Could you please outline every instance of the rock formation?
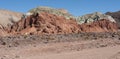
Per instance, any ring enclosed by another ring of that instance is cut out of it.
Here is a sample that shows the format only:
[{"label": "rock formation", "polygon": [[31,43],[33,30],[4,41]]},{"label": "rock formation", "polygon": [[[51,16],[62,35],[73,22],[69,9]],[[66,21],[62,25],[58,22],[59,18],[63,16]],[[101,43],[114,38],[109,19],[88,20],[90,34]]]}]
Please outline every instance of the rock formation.
[{"label": "rock formation", "polygon": [[6,26],[11,25],[15,22],[19,21],[21,19],[22,13],[14,12],[6,10],[1,9],[0,12],[0,25],[4,27],[8,27]]},{"label": "rock formation", "polygon": [[46,34],[44,33],[51,34],[59,34],[74,33],[79,33],[80,31],[79,27],[76,21],[72,19],[70,20],[68,20],[63,17],[52,14],[46,13],[44,12],[42,13],[29,16],[25,19],[23,19],[17,22],[12,26],[10,28],[9,32],[19,33],[24,34],[36,33],[37,35],[37,33],[42,34]]},{"label": "rock formation", "polygon": [[112,22],[116,22],[111,16],[103,14],[99,12],[95,12],[95,13],[88,14],[83,16],[77,17],[76,19],[79,24],[86,23],[88,23],[96,21],[103,19],[107,19],[111,21]]},{"label": "rock formation", "polygon": [[34,8],[30,10],[29,11],[29,12],[34,13],[39,13],[44,12],[57,15],[57,16],[61,16],[66,18],[67,19],[74,18],[74,16],[70,14],[67,10],[63,9],[51,8],[51,7],[39,6],[41,7]]},{"label": "rock formation", "polygon": [[118,30],[116,23],[115,22],[111,22],[111,21],[104,19],[103,19],[89,23],[84,23],[80,25],[79,25],[82,32],[117,32],[117,28]]},{"label": "rock formation", "polygon": [[[79,17],[75,19],[75,17],[70,17],[73,16],[69,14],[68,11],[67,11],[63,9],[57,9],[46,7],[39,7],[31,10],[26,14],[22,16],[22,14],[21,13],[11,12],[9,11],[5,12],[5,10],[0,10],[0,19],[1,17],[0,26],[0,31],[1,35],[0,36],[19,35],[17,34],[21,35],[36,34],[40,35],[45,34],[66,34],[73,33],[90,32],[117,32],[118,28],[116,24],[116,21],[110,16],[96,12],[97,13],[90,14],[84,15],[86,16]],[[66,18],[67,17],[69,18]]]},{"label": "rock formation", "polygon": [[120,30],[120,11],[116,12],[107,12],[106,15],[109,15],[113,17],[116,21],[119,28]]},{"label": "rock formation", "polygon": [[30,16],[29,16],[26,18],[25,19],[21,19],[21,20],[12,25],[8,31],[8,33],[17,34],[66,34],[73,33],[88,32],[115,32],[117,31],[117,27],[115,22],[111,22],[110,20],[103,19],[89,23],[78,24],[75,20],[71,18],[72,19],[68,20],[66,18],[52,14],[46,13],[47,12],[43,12],[38,14],[34,14]]}]

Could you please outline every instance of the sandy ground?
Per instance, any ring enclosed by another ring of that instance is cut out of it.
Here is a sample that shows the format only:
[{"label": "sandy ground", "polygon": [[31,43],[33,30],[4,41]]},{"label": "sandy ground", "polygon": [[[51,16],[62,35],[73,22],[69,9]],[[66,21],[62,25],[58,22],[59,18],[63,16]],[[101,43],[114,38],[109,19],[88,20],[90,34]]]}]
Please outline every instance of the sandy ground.
[{"label": "sandy ground", "polygon": [[[87,41],[83,41],[67,42],[55,43],[41,44],[37,44],[36,46],[36,44],[24,46],[14,47],[9,47],[11,48],[5,47],[3,48],[2,46],[0,50],[0,55],[1,59],[3,58],[4,59],[120,59],[120,45],[119,45],[120,43],[117,43],[116,45],[116,39],[114,42],[112,39],[112,41],[108,39],[104,39],[104,43],[102,40],[101,42],[102,38],[101,40],[97,40],[93,41],[89,40]],[[98,44],[99,44],[99,42],[102,44],[97,46],[96,44]],[[94,44],[91,43],[96,43]]]},{"label": "sandy ground", "polygon": [[8,37],[0,38],[0,59],[120,59],[120,38],[119,34],[114,35],[112,34],[109,35],[109,37],[104,36],[104,38],[102,34],[94,37],[94,35],[88,35],[88,33],[85,37],[82,33],[82,37],[81,35],[66,35],[60,36],[62,35],[57,35],[56,37],[52,36],[31,36],[25,37],[27,36],[15,37]]},{"label": "sandy ground", "polygon": [[120,46],[116,46],[114,47],[109,47],[101,48],[97,49],[99,48],[95,49],[97,48],[93,49],[80,51],[75,52],[63,53],[57,54],[43,55],[44,56],[37,55],[29,56],[28,58],[24,57],[20,59],[120,59],[120,55],[117,54],[120,52]]}]

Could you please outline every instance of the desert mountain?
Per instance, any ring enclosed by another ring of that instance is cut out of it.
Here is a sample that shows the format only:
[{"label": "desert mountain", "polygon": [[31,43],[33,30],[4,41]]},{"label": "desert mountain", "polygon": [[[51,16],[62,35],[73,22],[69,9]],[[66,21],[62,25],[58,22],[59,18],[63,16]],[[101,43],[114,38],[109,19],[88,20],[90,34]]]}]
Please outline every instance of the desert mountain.
[{"label": "desert mountain", "polygon": [[[34,9],[32,9],[27,13],[23,15],[20,13],[12,12],[4,10],[1,11],[1,16],[0,16],[2,20],[0,22],[1,22],[0,31],[2,34],[2,36],[11,35],[15,35],[19,34],[19,35],[36,34],[65,34],[73,33],[88,32],[117,32],[118,29],[117,28],[116,21],[110,16],[103,14],[102,14],[98,12],[92,14],[88,14],[84,16],[78,17],[76,18],[70,14],[67,10],[62,9],[58,9],[47,7],[38,7]],[[2,17],[3,15],[3,19]],[[5,16],[6,15],[8,16]],[[5,22],[2,22],[3,21]],[[5,27],[6,26],[8,27]]]},{"label": "desert mountain", "polygon": [[71,19],[73,18],[69,19],[69,20],[64,17],[55,15],[53,14],[48,13],[44,12],[36,14],[35,14],[28,16],[27,17],[27,18],[22,19],[11,26],[9,31],[7,32],[14,34],[66,34],[73,33],[88,32],[115,32],[117,31],[117,27],[116,23],[111,21],[107,19],[103,19],[89,23],[78,24],[75,20],[76,19]]},{"label": "desert mountain", "polygon": [[39,13],[44,12],[57,15],[58,16],[63,16],[67,19],[73,18],[74,16],[67,11],[68,10],[62,9],[54,8],[42,6],[38,7],[37,7],[30,10],[27,12],[34,13]]},{"label": "desert mountain", "polygon": [[22,19],[14,24],[13,25],[12,27],[11,25],[10,32],[13,32],[22,34],[29,33],[27,34],[33,33],[35,33],[38,34],[36,33],[41,34],[59,34],[74,33],[79,33],[80,31],[79,27],[76,21],[72,19],[71,20],[67,20],[65,17],[59,16],[52,14],[44,12],[40,13],[31,15],[26,18]]},{"label": "desert mountain", "polygon": [[118,26],[120,30],[120,11],[116,11],[118,12],[108,12],[105,14],[112,16],[116,21],[118,25]]},{"label": "desert mountain", "polygon": [[6,10],[1,9],[0,12],[0,25],[6,27],[7,25],[11,25],[15,22],[19,21],[21,19],[22,13],[14,12]]},{"label": "desert mountain", "polygon": [[1,33],[0,37],[1,35],[4,36],[8,35],[8,34],[5,30],[5,28],[8,28],[8,26],[14,25],[12,24],[20,20],[22,15],[22,13],[16,12],[14,12],[7,10],[0,9],[0,35]]},{"label": "desert mountain", "polygon": [[80,24],[84,23],[88,23],[92,22],[103,19],[106,19],[112,22],[116,22],[111,16],[103,14],[100,12],[94,12],[96,13],[87,14],[82,16],[76,17],[77,22]]}]

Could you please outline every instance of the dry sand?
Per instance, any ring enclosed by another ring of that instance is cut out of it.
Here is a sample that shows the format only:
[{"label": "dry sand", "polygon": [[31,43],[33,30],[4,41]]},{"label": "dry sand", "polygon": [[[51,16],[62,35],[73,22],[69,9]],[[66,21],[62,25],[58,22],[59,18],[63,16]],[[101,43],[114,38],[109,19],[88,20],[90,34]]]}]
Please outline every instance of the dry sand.
[{"label": "dry sand", "polygon": [[[92,34],[89,36],[87,33],[88,39],[84,39],[87,37],[85,36],[85,38],[79,34],[75,35],[71,34],[69,35],[62,35],[64,36],[59,35],[49,36],[50,35],[44,36],[26,36],[14,37],[10,37],[0,38],[0,59],[120,59],[120,41],[119,37],[120,37],[117,33],[116,35],[109,34],[109,37],[104,36],[103,34],[99,34],[97,37],[97,35],[93,38],[92,35],[95,36]],[[91,37],[92,39],[89,39]],[[85,35],[87,34],[83,34]],[[102,37],[103,36],[105,37]]]}]

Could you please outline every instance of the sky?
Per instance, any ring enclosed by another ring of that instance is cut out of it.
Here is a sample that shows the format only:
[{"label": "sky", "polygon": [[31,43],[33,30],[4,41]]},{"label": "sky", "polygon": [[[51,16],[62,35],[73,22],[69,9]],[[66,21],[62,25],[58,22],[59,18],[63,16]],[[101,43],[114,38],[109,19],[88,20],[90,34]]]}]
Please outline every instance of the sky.
[{"label": "sky", "polygon": [[76,16],[79,16],[95,12],[100,12],[104,13],[109,11],[112,12],[119,11],[120,9],[120,0],[1,0],[0,3],[0,9],[5,9],[13,11],[26,13],[27,11],[33,8],[40,6],[46,6],[56,8],[62,8],[66,9],[72,14]]}]

